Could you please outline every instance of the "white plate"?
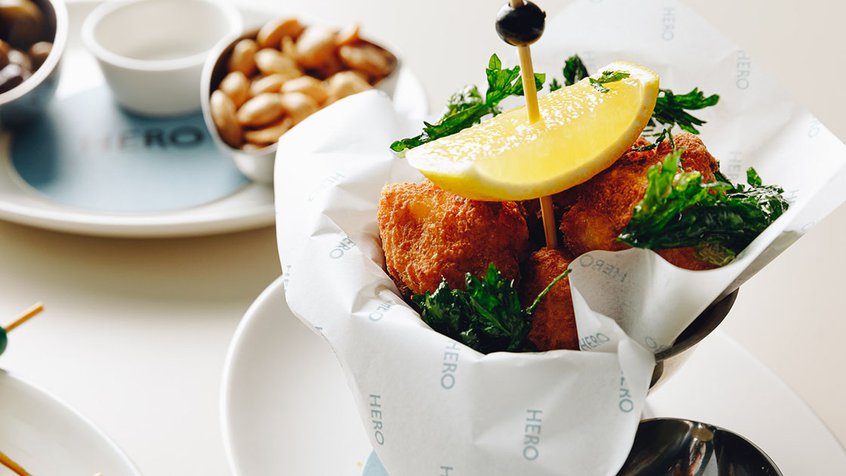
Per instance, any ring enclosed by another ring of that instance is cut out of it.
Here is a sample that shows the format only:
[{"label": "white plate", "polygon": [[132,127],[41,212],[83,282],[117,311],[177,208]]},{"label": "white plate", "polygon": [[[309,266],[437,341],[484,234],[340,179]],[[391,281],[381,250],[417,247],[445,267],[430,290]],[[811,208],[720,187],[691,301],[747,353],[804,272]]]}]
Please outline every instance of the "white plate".
[{"label": "white plate", "polygon": [[360,474],[370,450],[369,442],[359,420],[339,364],[323,339],[306,328],[290,312],[286,304],[281,278],[264,291],[249,309],[235,333],[226,361],[222,387],[221,405],[224,441],[231,467],[236,476],[275,474],[343,476]]},{"label": "white plate", "polygon": [[[4,371],[0,371],[0,450],[29,472],[36,475],[92,475],[96,474],[129,476],[140,474],[128,457],[106,436],[83,417],[53,397]],[[0,475],[14,474],[0,465]]]},{"label": "white plate", "polygon": [[[235,475],[292,474],[359,476],[370,451],[370,445],[356,412],[341,369],[329,347],[319,336],[306,329],[287,307],[280,278],[266,289],[248,310],[234,336],[225,365],[221,405],[224,440],[230,464]],[[673,416],[703,421],[727,428],[748,438],[767,452],[785,474],[835,474],[846,468],[846,453],[837,440],[807,406],[775,375],[723,333],[717,331],[702,343],[684,368],[648,399],[646,416]]]},{"label": "white plate", "polygon": [[[274,220],[273,192],[271,187],[254,184],[246,184],[216,200],[181,209],[127,213],[102,211],[66,205],[52,200],[26,183],[13,166],[9,151],[9,135],[0,134],[0,219],[42,228],[79,234],[130,237],[157,237],[202,235],[237,231],[271,225]],[[62,100],[72,95],[103,86],[103,79],[94,59],[83,47],[79,34],[82,21],[98,2],[90,1],[70,1],[68,5],[69,17],[69,37],[62,65],[62,76],[57,93],[57,100]],[[394,98],[403,112],[422,118],[426,113],[427,105],[423,89],[416,77],[406,68],[401,68]],[[257,25],[273,14],[242,6],[241,10],[245,25]],[[106,195],[104,202],[111,199]]]}]

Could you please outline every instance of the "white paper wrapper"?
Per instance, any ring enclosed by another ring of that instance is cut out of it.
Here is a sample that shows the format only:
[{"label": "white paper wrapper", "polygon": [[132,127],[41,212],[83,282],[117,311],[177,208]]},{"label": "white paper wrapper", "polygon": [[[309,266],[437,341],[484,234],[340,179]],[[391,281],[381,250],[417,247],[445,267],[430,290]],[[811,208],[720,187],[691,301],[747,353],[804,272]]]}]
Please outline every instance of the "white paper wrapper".
[{"label": "white paper wrapper", "polygon": [[558,351],[540,354],[493,354],[485,356],[429,329],[403,301],[385,271],[376,220],[377,202],[383,183],[422,178],[388,150],[389,143],[409,131],[386,97],[373,91],[348,99],[289,132],[280,146],[279,157],[297,157],[296,161],[277,160],[277,220],[280,254],[286,278],[286,292],[291,310],[325,337],[343,365],[373,445],[389,472],[396,475],[453,474],[558,474],[565,465],[580,474],[611,473],[624,461],[639,420],[654,363],[653,355],[634,343],[609,318],[595,317],[608,339],[605,352]]},{"label": "white paper wrapper", "polygon": [[[694,272],[676,268],[648,250],[631,250],[617,253],[593,252],[576,259],[570,279],[574,291],[582,295],[594,311],[611,316],[639,343],[654,352],[667,348],[701,311],[723,294],[733,291],[846,199],[846,147],[806,110],[796,103],[747,53],[731,42],[681,2],[673,0],[580,0],[548,21],[544,37],[532,48],[537,71],[559,73],[565,57],[578,52],[592,73],[614,60],[625,59],[646,65],[661,75],[661,86],[682,94],[695,87],[722,96],[719,105],[696,114],[709,122],[700,128],[701,136],[709,151],[720,161],[721,171],[734,181],[745,181],[745,170],[754,166],[766,183],[782,185],[791,203],[789,211],[745,250],[734,263],[717,270]],[[591,320],[578,318],[580,337],[590,336],[599,331],[599,325]]]},{"label": "white paper wrapper", "polygon": [[565,57],[579,51],[594,69],[619,58],[647,64],[662,74],[662,86],[685,92],[694,86],[722,95],[720,106],[704,112],[703,139],[731,179],[741,178],[747,166],[756,166],[765,182],[781,184],[791,195],[791,209],[731,264],[716,271],[692,272],[675,268],[650,251],[592,252],[574,260],[571,281],[579,331],[585,352],[559,351],[535,354],[480,354],[430,330],[403,301],[384,270],[376,220],[377,201],[384,183],[422,178],[387,149],[394,139],[413,134],[418,127],[397,114],[389,100],[375,91],[358,95],[323,110],[281,138],[276,169],[277,229],[288,302],[294,313],[323,336],[339,358],[375,450],[391,475],[490,475],[615,474],[627,456],[639,420],[654,363],[652,352],[665,348],[712,301],[737,287],[844,200],[846,148],[817,121],[785,96],[771,78],[691,11],[674,1],[583,0],[548,21],[547,32],[535,49],[536,71],[559,71]]}]

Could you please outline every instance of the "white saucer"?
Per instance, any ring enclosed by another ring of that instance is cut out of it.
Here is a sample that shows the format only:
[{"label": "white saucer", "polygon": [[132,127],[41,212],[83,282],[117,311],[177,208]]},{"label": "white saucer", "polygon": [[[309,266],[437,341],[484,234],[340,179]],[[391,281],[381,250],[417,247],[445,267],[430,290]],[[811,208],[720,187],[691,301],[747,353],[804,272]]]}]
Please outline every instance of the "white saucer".
[{"label": "white saucer", "polygon": [[[230,465],[235,475],[274,474],[314,474],[340,476],[359,476],[370,452],[370,445],[357,414],[342,371],[328,345],[317,335],[306,329],[287,307],[280,278],[266,289],[247,311],[232,340],[224,371],[221,406],[224,440]],[[785,474],[835,474],[846,468],[846,451],[804,402],[774,374],[723,333],[717,330],[703,342],[689,361],[671,380],[649,397],[645,417],[663,416],[687,418],[715,424],[745,436],[764,450]]]},{"label": "white saucer", "polygon": [[224,441],[231,467],[236,476],[272,474],[353,476],[360,475],[370,450],[370,445],[360,423],[339,364],[323,339],[306,328],[290,312],[286,304],[281,278],[266,289],[251,306],[237,329],[227,356],[222,386],[221,406]]},{"label": "white saucer", "polygon": [[[218,198],[185,208],[173,207],[161,211],[112,212],[73,206],[51,199],[25,182],[14,167],[9,150],[9,134],[0,134],[0,219],[36,227],[79,234],[128,237],[158,237],[202,235],[237,231],[272,225],[274,218],[273,191],[271,187],[248,183],[231,190],[225,190]],[[80,39],[81,23],[98,2],[94,1],[68,1],[69,37],[62,65],[62,76],[55,98],[59,101],[90,89],[104,86],[103,79],[95,60],[85,49]],[[427,104],[422,86],[415,76],[405,67],[399,71],[395,100],[402,111],[422,118],[426,114]],[[239,7],[246,25],[255,25],[275,15],[266,11],[259,11],[245,3]],[[101,201],[108,202],[111,198],[105,195]]]},{"label": "white saucer", "polygon": [[[30,473],[37,475],[59,474],[92,475],[99,473],[106,475],[122,475],[131,476],[140,474],[128,457],[105,435],[83,417],[53,397],[4,371],[0,371],[0,450]],[[0,475],[13,474],[0,465]]]}]

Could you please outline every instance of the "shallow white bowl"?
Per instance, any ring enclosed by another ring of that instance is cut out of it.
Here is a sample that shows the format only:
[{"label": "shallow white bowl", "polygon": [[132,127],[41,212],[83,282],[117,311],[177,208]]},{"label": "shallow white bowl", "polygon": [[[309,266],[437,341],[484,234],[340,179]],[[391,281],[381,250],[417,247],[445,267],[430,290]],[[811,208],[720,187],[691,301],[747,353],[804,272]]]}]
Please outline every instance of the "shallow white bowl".
[{"label": "shallow white bowl", "polygon": [[221,38],[229,36],[241,30],[241,16],[231,4],[210,0],[132,0],[102,3],[86,20],[82,29],[82,39],[97,59],[107,82],[119,104],[133,112],[145,115],[165,116],[186,114],[200,109],[200,81],[203,65],[208,54]]},{"label": "shallow white bowl", "polygon": [[[137,476],[141,474],[133,463],[113,441],[84,417],[48,393],[33,386],[0,369],[0,449],[29,472],[39,475],[91,475],[95,474]],[[0,475],[12,474],[0,465]]]},{"label": "shallow white bowl", "polygon": [[[254,182],[262,184],[273,184],[274,166],[277,154],[277,143],[257,150],[245,150],[229,146],[220,137],[211,115],[209,98],[228,72],[226,64],[236,43],[243,39],[255,39],[259,29],[255,27],[236,35],[222,39],[215,47],[208,57],[202,73],[201,86],[201,95],[203,115],[211,137],[220,150],[229,155],[242,173]],[[423,103],[423,107],[415,107],[413,115],[424,117],[426,106],[425,96],[419,84],[407,91],[413,98],[400,98],[398,93],[403,92],[403,74],[406,82],[412,81],[399,56],[395,51],[384,46],[384,42],[372,41],[368,35],[363,41],[384,49],[395,56],[396,63],[393,71],[374,85],[374,88],[386,93],[396,102],[410,101]],[[324,107],[305,120],[312,121],[331,105]],[[299,18],[307,24],[324,24],[307,18]]]}]

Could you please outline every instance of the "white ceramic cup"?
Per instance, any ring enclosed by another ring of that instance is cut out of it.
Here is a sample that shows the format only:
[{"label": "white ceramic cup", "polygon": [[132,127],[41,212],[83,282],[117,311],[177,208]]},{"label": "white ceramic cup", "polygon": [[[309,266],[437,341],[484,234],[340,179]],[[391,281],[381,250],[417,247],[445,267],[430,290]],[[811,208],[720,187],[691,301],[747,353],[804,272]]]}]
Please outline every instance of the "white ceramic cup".
[{"label": "white ceramic cup", "polygon": [[151,116],[169,116],[186,114],[200,109],[200,81],[203,65],[210,51],[220,40],[242,30],[240,13],[230,4],[212,0],[130,0],[104,2],[89,15],[82,27],[83,41],[97,59],[106,81],[118,103],[131,112]]}]

